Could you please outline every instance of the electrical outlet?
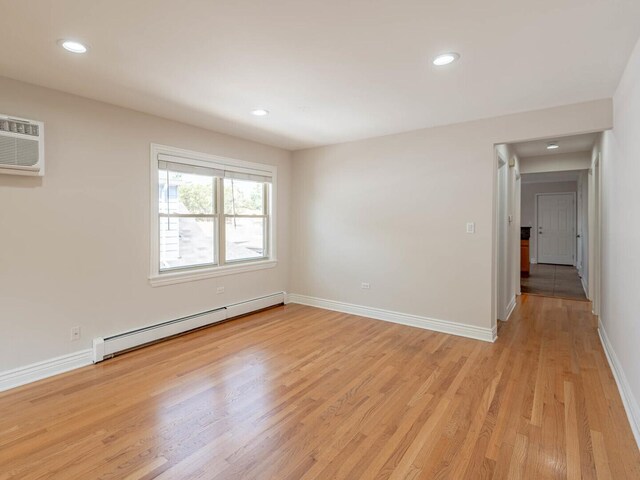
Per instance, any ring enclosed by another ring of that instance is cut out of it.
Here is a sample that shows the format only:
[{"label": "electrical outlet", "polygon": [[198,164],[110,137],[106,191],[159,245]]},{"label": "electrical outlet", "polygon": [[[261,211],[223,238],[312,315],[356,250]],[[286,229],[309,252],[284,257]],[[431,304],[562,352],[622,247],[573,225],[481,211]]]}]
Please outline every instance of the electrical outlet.
[{"label": "electrical outlet", "polygon": [[362,282],[361,284],[361,288],[364,289],[370,289],[370,284],[366,282]]},{"label": "electrical outlet", "polygon": [[78,326],[74,327],[72,327],[71,332],[71,341],[75,341],[80,339],[81,335],[81,328]]},{"label": "electrical outlet", "polygon": [[225,289],[224,286],[219,286],[221,287],[217,287],[216,292],[217,294],[221,294],[224,293]]},{"label": "electrical outlet", "polygon": [[475,232],[475,223],[473,222],[468,222],[466,225],[466,233],[470,234],[474,234]]}]

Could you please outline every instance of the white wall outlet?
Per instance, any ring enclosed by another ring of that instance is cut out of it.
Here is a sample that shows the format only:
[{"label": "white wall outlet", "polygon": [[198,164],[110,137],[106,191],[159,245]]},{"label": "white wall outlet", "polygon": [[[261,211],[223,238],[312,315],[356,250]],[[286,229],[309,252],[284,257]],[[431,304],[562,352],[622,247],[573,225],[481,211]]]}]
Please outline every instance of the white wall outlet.
[{"label": "white wall outlet", "polygon": [[362,282],[361,284],[361,288],[364,289],[370,289],[370,283],[366,282]]},{"label": "white wall outlet", "polygon": [[225,289],[224,286],[218,286],[216,290],[216,294],[220,294],[224,293]]},{"label": "white wall outlet", "polygon": [[475,232],[475,223],[473,222],[468,222],[466,225],[466,233],[470,234],[474,234]]},{"label": "white wall outlet", "polygon": [[81,328],[78,326],[71,328],[71,341],[75,341],[80,339],[81,335]]}]

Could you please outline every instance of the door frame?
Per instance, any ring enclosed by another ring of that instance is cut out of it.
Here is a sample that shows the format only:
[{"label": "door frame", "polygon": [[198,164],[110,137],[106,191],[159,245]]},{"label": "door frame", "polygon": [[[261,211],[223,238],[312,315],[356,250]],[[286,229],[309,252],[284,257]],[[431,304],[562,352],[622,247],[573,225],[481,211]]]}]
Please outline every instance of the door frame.
[{"label": "door frame", "polygon": [[[496,223],[495,227],[496,237],[496,281],[498,288],[496,294],[496,319],[505,321],[508,314],[507,307],[508,273],[508,261],[509,243],[508,226],[505,221],[508,217],[509,175],[509,164],[500,153],[496,151],[497,157],[496,182]],[[501,173],[505,177],[501,184]],[[504,212],[500,211],[504,205]]]},{"label": "door frame", "polygon": [[[577,182],[576,203],[576,211],[577,215],[576,224],[576,268],[581,279],[582,280],[584,269],[583,261],[584,253],[584,240],[585,236],[583,231],[584,227],[583,216],[584,213],[583,204],[584,199],[582,189],[584,182],[584,178],[583,171],[581,171]],[[587,296],[589,295],[585,292]]]},{"label": "door frame", "polygon": [[588,257],[589,261],[588,282],[588,297],[592,302],[592,313],[596,315],[600,315],[602,265],[601,260],[602,234],[602,152],[599,150],[592,160],[591,167],[588,172],[588,210],[589,246]]},{"label": "door frame", "polygon": [[577,259],[577,239],[576,235],[577,229],[577,203],[576,192],[549,192],[545,193],[535,193],[534,214],[534,224],[536,239],[536,263],[539,264],[540,260],[539,250],[540,244],[538,236],[538,202],[540,196],[559,195],[572,195],[573,199],[574,213],[574,228],[573,251],[573,262],[572,264],[575,268]]},{"label": "door frame", "polygon": [[514,270],[513,274],[515,279],[516,296],[522,295],[521,288],[521,210],[522,188],[522,180],[520,172],[516,171],[515,181],[514,202],[514,224],[515,228],[514,241]]},{"label": "door frame", "polygon": [[[588,172],[587,200],[589,243],[587,253],[589,273],[589,293],[588,297],[593,303],[593,313],[597,315],[600,309],[601,287],[602,282],[600,278],[601,269],[602,213],[602,166],[604,159],[604,153],[600,150],[592,158],[591,167]],[[503,138],[492,143],[492,157],[491,166],[492,198],[490,206],[492,210],[491,223],[491,269],[490,273],[491,289],[491,326],[495,340],[497,336],[498,288],[498,239],[497,230],[498,218],[497,204],[498,188],[497,175],[498,171],[499,147],[528,141],[557,139],[571,135],[579,135],[593,133],[606,136],[607,132],[611,131],[612,126],[606,126],[577,130],[566,129],[549,136],[549,132],[538,135]],[[598,210],[598,225],[593,225],[592,219],[595,214],[594,210]],[[594,148],[602,149],[600,137]],[[596,176],[598,181],[594,182],[593,176]]]}]

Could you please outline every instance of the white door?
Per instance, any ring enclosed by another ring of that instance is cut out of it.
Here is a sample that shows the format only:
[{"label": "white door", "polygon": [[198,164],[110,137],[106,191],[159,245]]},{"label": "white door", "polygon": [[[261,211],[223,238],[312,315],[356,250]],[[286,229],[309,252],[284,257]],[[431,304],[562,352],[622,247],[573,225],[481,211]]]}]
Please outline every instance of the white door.
[{"label": "white door", "polygon": [[575,193],[561,193],[557,194],[537,194],[537,247],[538,263],[574,265],[576,244],[576,216]]}]

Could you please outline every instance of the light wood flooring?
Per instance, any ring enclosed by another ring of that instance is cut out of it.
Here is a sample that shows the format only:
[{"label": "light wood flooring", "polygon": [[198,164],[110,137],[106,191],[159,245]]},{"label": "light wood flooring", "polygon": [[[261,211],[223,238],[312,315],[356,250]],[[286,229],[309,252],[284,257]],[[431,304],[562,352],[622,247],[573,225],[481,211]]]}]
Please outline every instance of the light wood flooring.
[{"label": "light wood flooring", "polygon": [[500,324],[499,339],[493,344],[297,305],[281,307],[205,329],[89,367],[0,394],[0,479],[279,479],[556,479],[640,479],[640,458],[612,375],[599,341],[589,303],[523,295],[509,323]]}]

